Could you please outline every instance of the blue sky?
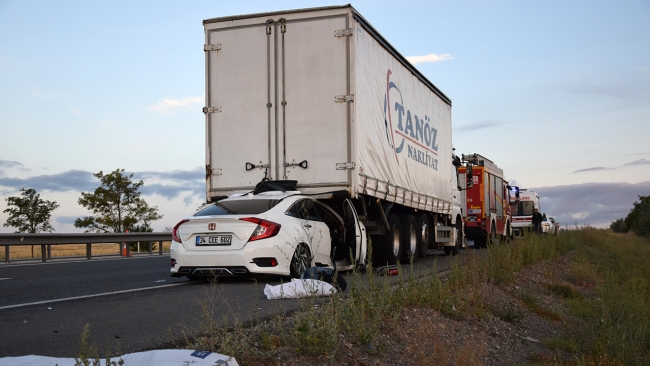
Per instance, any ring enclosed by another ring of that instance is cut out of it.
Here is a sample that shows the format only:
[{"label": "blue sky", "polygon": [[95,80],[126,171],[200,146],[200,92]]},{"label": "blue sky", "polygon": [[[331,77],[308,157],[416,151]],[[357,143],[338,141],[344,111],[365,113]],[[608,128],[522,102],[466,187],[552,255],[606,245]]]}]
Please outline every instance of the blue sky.
[{"label": "blue sky", "polygon": [[[425,56],[415,66],[452,100],[453,141],[458,153],[480,153],[497,163],[510,181],[541,194],[543,212],[556,216],[562,224],[604,226],[628,213],[638,195],[650,195],[650,4],[644,1],[386,1],[376,0],[351,3],[404,57]],[[143,197],[165,216],[153,224],[156,231],[172,225],[191,212],[204,200],[204,86],[203,19],[232,15],[345,4],[313,1],[60,1],[0,0],[0,222],[5,223],[6,197],[18,195],[21,187],[37,189],[43,199],[55,200],[62,206],[53,212],[52,223],[57,232],[75,232],[72,221],[89,213],[76,203],[81,191],[92,191],[100,182],[91,173],[125,169],[144,181]],[[0,232],[13,232],[12,228],[0,227]]]}]

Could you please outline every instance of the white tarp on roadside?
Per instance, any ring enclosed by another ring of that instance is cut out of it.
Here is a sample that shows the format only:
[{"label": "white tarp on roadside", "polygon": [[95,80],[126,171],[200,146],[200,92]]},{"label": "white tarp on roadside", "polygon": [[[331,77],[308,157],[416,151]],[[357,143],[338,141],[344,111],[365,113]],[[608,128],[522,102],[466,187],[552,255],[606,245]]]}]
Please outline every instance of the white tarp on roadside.
[{"label": "white tarp on roadside", "polygon": [[337,291],[335,287],[326,282],[312,279],[292,279],[291,283],[286,283],[279,285],[272,286],[267,284],[264,289],[264,293],[269,300],[276,299],[290,299],[306,297],[329,296]]},{"label": "white tarp on roadside", "polygon": [[[125,366],[135,365],[142,366],[176,366],[180,365],[205,366],[238,366],[237,361],[232,357],[220,354],[205,351],[185,350],[168,349],[166,350],[157,350],[127,354],[121,356]],[[75,358],[60,358],[30,355],[27,356],[13,357],[8,357],[0,358],[0,366],[64,366],[75,366]],[[111,362],[118,362],[121,357],[112,357]],[[105,359],[100,359],[100,365],[105,366]]]}]

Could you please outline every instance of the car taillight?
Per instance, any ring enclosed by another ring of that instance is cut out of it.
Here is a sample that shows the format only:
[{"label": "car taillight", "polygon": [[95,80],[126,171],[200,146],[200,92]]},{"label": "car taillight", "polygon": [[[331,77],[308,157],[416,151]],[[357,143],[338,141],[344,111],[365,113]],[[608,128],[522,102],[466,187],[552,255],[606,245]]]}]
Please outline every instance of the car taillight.
[{"label": "car taillight", "polygon": [[178,228],[184,223],[189,221],[189,219],[184,219],[177,223],[172,230],[172,239],[180,243],[181,241],[177,233]]},{"label": "car taillight", "polygon": [[258,225],[252,234],[248,241],[253,241],[268,238],[277,235],[280,230],[281,225],[276,223],[258,218],[252,217],[242,218],[239,220],[255,223]]}]

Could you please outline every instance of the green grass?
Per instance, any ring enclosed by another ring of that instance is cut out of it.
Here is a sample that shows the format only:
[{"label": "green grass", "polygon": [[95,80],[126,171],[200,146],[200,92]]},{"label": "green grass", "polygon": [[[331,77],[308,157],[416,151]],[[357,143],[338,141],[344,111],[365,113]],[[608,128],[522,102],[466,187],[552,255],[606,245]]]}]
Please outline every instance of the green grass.
[{"label": "green grass", "polygon": [[[241,324],[220,329],[212,317],[209,303],[204,304],[204,323],[196,334],[188,335],[188,343],[193,347],[231,355],[248,363],[271,357],[277,350],[290,348],[298,354],[323,356],[334,362],[335,354],[341,346],[341,338],[352,344],[361,346],[370,353],[381,353],[390,349],[382,335],[398,327],[403,309],[408,307],[434,309],[448,317],[461,320],[473,315],[480,319],[485,317],[491,312],[505,321],[516,323],[525,315],[512,304],[500,310],[486,308],[483,298],[487,283],[512,283],[517,272],[526,266],[544,260],[554,259],[578,246],[583,234],[577,231],[554,237],[533,237],[512,243],[492,246],[485,255],[479,255],[474,251],[469,251],[460,258],[451,258],[451,269],[444,277],[433,272],[415,274],[412,269],[400,268],[397,283],[393,284],[388,277],[374,275],[370,267],[365,275],[355,273],[348,277],[349,289],[345,298],[335,295],[324,305],[316,307],[316,299],[301,299],[302,310],[289,317],[280,315],[265,323],[259,323],[253,328],[246,328]],[[545,317],[557,320],[558,316],[530,302],[529,306]],[[235,340],[246,346],[233,346]]]},{"label": "green grass", "polygon": [[[222,300],[215,284],[207,294],[203,307],[203,319],[198,328],[186,332],[187,347],[233,355],[242,364],[263,363],[288,350],[297,354],[311,356],[336,364],[337,352],[350,346],[362,347],[370,354],[381,354],[391,349],[384,336],[400,328],[401,316],[405,308],[432,309],[450,318],[462,320],[472,316],[483,320],[491,313],[508,322],[518,323],[525,315],[513,302],[499,309],[489,308],[483,300],[492,286],[511,288],[519,271],[535,263],[553,260],[571,251],[569,270],[564,273],[546,273],[544,277],[555,278],[539,293],[521,291],[515,294],[514,301],[520,301],[529,310],[564,327],[561,336],[543,341],[546,347],[564,352],[549,363],[559,365],[650,365],[650,243],[645,239],[589,228],[566,231],[557,236],[533,236],[507,244],[493,245],[486,252],[468,251],[458,258],[450,258],[450,271],[443,275],[433,272],[417,274],[406,268],[400,268],[396,284],[391,278],[374,275],[370,267],[367,274],[354,273],[346,278],[349,284],[345,296],[335,295],[325,300],[299,299],[300,310],[290,315],[280,315],[264,320],[257,318],[250,324],[233,321],[234,311],[219,315],[215,314],[216,304]],[[563,314],[541,307],[539,298],[550,294],[558,297],[565,309]],[[436,338],[427,324],[422,324],[422,329],[413,330],[426,337]],[[450,360],[436,359],[438,363],[454,363]],[[282,308],[283,301],[273,303]],[[255,310],[259,304],[251,304]]]}]

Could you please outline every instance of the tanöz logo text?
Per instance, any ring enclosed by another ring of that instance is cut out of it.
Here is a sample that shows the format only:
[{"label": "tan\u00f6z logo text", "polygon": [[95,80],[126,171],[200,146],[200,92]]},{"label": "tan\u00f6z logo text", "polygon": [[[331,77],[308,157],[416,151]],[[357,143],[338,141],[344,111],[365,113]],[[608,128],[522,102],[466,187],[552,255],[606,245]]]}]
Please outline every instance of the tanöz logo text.
[{"label": "tan\u00f6z logo text", "polygon": [[384,109],[386,136],[389,145],[394,152],[396,159],[399,165],[398,155],[402,153],[405,143],[407,144],[407,157],[432,169],[437,170],[438,161],[437,156],[438,146],[436,142],[437,136],[437,129],[432,126],[430,118],[426,114],[421,118],[405,106],[401,91],[397,85],[390,79],[393,72],[389,69],[387,73],[387,79],[386,92],[384,100]]}]

